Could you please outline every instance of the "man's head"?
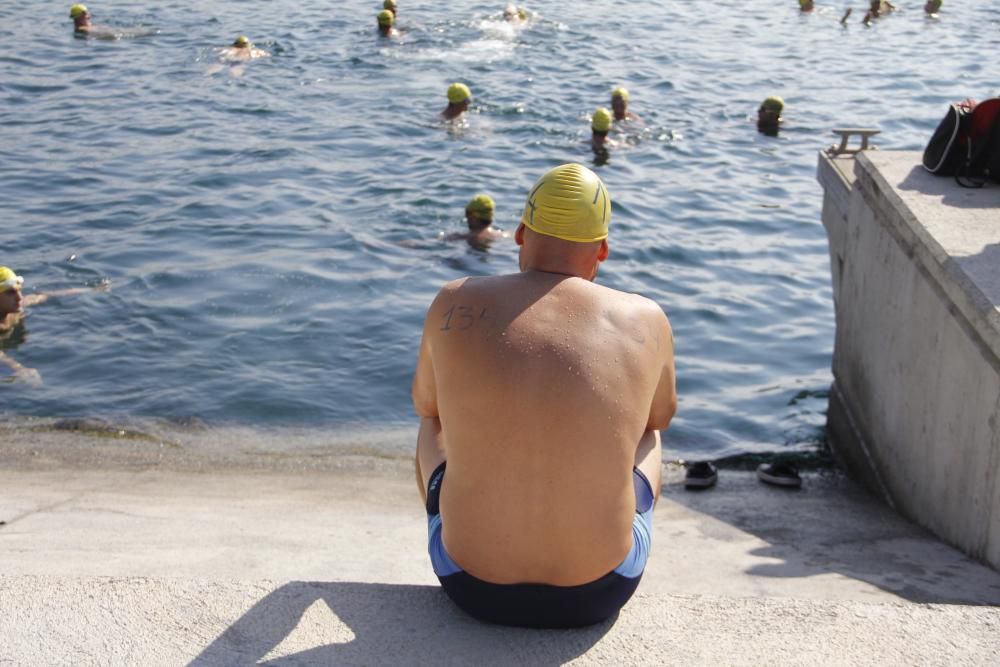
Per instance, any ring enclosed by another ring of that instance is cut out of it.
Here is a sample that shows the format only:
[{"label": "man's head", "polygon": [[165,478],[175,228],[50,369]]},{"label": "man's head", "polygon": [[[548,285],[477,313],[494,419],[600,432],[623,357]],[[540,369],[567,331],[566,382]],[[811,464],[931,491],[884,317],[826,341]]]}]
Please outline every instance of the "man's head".
[{"label": "man's head", "polygon": [[9,314],[14,313],[18,313],[23,311],[23,299],[21,293],[21,288],[23,284],[23,278],[15,274],[13,270],[4,266],[0,266],[0,317],[4,317]]},{"label": "man's head", "polygon": [[625,119],[627,111],[627,107],[629,100],[629,93],[627,89],[623,87],[618,87],[612,91],[611,104],[615,120],[621,120]]},{"label": "man's head", "polygon": [[603,107],[597,109],[592,116],[592,130],[594,134],[604,136],[609,132],[613,122],[612,113]]},{"label": "man's head", "polygon": [[393,15],[395,17],[397,13],[397,0],[384,0],[383,5],[383,9],[390,11]]},{"label": "man's head", "polygon": [[772,96],[765,99],[761,104],[758,110],[758,125],[765,126],[777,126],[780,121],[784,106],[782,98],[776,96]]},{"label": "man's head", "polygon": [[232,47],[240,49],[247,49],[251,48],[251,43],[247,36],[242,35],[237,37],[232,44]]},{"label": "man's head", "polygon": [[69,16],[74,22],[75,27],[86,26],[90,24],[90,14],[86,6],[82,4],[75,4],[70,7]]},{"label": "man's head", "polygon": [[507,4],[504,9],[503,12],[504,19],[507,21],[514,21],[519,18],[518,13],[516,6],[512,4]]},{"label": "man's head", "polygon": [[462,106],[467,109],[472,96],[471,90],[464,84],[456,82],[450,85],[447,91],[447,98],[450,106]]},{"label": "man's head", "polygon": [[485,228],[491,225],[493,221],[495,212],[495,204],[493,199],[485,194],[477,194],[468,203],[465,210],[467,220],[470,230],[477,231]]},{"label": "man's head", "polygon": [[383,9],[377,16],[377,20],[379,31],[383,33],[387,33],[391,31],[394,21],[394,15],[392,11],[388,9]]},{"label": "man's head", "polygon": [[608,236],[611,208],[611,200],[603,183],[594,172],[577,163],[568,163],[552,169],[539,179],[529,193],[520,224],[515,235],[515,240],[520,247],[520,265],[522,270],[534,269],[583,277],[590,280],[596,276],[598,265],[608,257]]},{"label": "man's head", "polygon": [[876,14],[880,12],[882,4],[882,0],[870,0],[870,11]]},{"label": "man's head", "polygon": [[929,0],[926,4],[924,9],[926,13],[930,14],[937,13],[940,9],[943,3],[943,0]]}]

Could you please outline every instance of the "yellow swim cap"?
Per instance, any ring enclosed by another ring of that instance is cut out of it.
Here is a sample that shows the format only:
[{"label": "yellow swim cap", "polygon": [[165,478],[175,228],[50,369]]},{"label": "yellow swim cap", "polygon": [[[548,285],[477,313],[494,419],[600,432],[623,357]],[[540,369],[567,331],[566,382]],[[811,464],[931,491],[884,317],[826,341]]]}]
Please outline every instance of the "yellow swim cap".
[{"label": "yellow swim cap", "polygon": [[20,289],[23,284],[23,278],[17,275],[9,268],[5,266],[0,266],[0,293],[15,289]]},{"label": "yellow swim cap", "polygon": [[772,96],[765,99],[760,106],[760,110],[774,112],[779,114],[783,111],[784,105],[782,98],[776,96]]},{"label": "yellow swim cap", "polygon": [[74,19],[88,13],[87,7],[82,4],[75,4],[70,7],[69,13],[69,17]]},{"label": "yellow swim cap", "polygon": [[377,16],[378,26],[391,26],[394,21],[394,16],[392,12],[387,9],[383,9]]},{"label": "yellow swim cap", "polygon": [[384,0],[383,4],[383,8],[387,10],[395,9],[397,8],[397,4],[396,0]]},{"label": "yellow swim cap", "polygon": [[250,40],[245,36],[241,35],[233,42],[232,46],[239,48],[248,48],[250,45]]},{"label": "yellow swim cap", "polygon": [[610,219],[611,201],[604,184],[596,174],[581,164],[572,163],[559,166],[549,171],[536,183],[528,197],[520,223],[538,233],[568,241],[582,243],[599,241],[607,238]]},{"label": "yellow swim cap", "polygon": [[630,98],[629,93],[627,89],[623,87],[618,87],[612,91],[612,99],[619,97],[623,99],[627,103]]},{"label": "yellow swim cap", "polygon": [[452,83],[447,90],[447,97],[450,104],[457,104],[472,98],[471,90],[465,84],[459,83]]},{"label": "yellow swim cap", "polygon": [[602,107],[597,109],[592,116],[592,130],[599,132],[606,132],[610,130],[613,122],[613,116],[607,109]]},{"label": "yellow swim cap", "polygon": [[465,211],[477,214],[478,217],[493,220],[495,209],[495,203],[492,198],[485,194],[476,194],[468,203]]}]

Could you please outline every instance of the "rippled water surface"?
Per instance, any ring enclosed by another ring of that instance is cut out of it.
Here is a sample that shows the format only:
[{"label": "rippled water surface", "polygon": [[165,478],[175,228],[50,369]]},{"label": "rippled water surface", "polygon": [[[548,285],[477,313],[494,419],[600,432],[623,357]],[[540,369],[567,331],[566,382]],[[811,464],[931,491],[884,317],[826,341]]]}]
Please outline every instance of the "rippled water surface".
[{"label": "rippled water surface", "polygon": [[[90,3],[96,23],[158,28],[152,36],[112,41],[74,39],[64,5],[33,0],[0,5],[0,262],[26,277],[25,293],[112,281],[112,292],[60,298],[29,310],[24,330],[3,343],[7,354],[42,374],[39,387],[0,376],[0,410],[9,415],[196,418],[210,424],[315,427],[332,431],[414,423],[409,392],[424,311],[441,283],[455,277],[516,271],[514,243],[497,243],[484,252],[439,237],[463,228],[462,208],[470,195],[486,190],[497,200],[499,226],[514,230],[529,186],[548,168],[570,160],[589,162],[587,116],[622,84],[647,125],[597,169],[613,197],[612,254],[598,280],[610,286],[647,295],[663,305],[675,328],[680,407],[666,443],[672,453],[690,457],[814,447],[822,436],[834,328],[820,189],[814,178],[817,151],[830,143],[835,126],[877,126],[881,148],[920,150],[951,100],[995,95],[1000,26],[991,2],[947,3],[940,20],[924,19],[921,2],[898,0],[900,11],[867,29],[860,24],[862,0],[846,29],[837,24],[846,3],[822,3],[812,15],[799,15],[795,1],[667,2],[639,5],[601,0],[582,3],[534,2],[535,20],[519,31],[498,22],[503,2],[400,0],[402,38],[389,42],[375,36],[376,2],[268,3],[174,0],[148,5],[122,1]],[[470,85],[476,98],[468,126],[447,130],[436,121],[447,85],[457,79]],[[210,74],[218,48],[244,32],[274,57]],[[786,98],[786,123],[777,139],[759,135],[750,119],[761,99],[774,93]]]}]

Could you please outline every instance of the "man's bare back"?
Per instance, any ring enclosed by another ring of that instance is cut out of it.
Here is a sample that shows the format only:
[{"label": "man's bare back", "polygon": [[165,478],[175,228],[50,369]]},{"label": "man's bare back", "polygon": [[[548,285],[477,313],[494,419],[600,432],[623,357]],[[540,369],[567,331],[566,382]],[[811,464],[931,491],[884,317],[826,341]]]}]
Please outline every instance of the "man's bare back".
[{"label": "man's bare back", "polygon": [[660,487],[660,447],[658,431],[667,427],[676,407],[672,333],[665,314],[653,301],[592,283],[598,265],[608,255],[607,241],[573,243],[536,232],[522,224],[514,235],[521,248],[521,273],[506,276],[462,279],[446,284],[428,310],[413,391],[416,410],[422,419],[417,458],[419,483],[423,492],[439,463],[448,462],[439,496],[444,549],[461,569],[479,580],[496,584],[535,583],[566,587],[588,584],[613,571],[631,551],[637,503],[632,466],[646,474],[655,499]]},{"label": "man's bare back", "polygon": [[[436,408],[445,427],[443,441],[449,475],[441,496],[445,546],[454,559],[474,576],[497,583],[536,582],[567,586],[585,583],[606,574],[621,562],[630,548],[635,501],[631,475],[638,445],[654,416],[665,426],[669,414],[651,415],[650,407],[658,384],[672,385],[672,378],[664,378],[673,350],[667,319],[657,305],[641,297],[623,294],[580,278],[535,271],[508,276],[466,279],[447,284],[431,307],[425,330],[426,350],[433,359]],[[417,405],[421,416],[434,414],[434,405]],[[664,408],[670,405],[669,395],[661,397]]]}]

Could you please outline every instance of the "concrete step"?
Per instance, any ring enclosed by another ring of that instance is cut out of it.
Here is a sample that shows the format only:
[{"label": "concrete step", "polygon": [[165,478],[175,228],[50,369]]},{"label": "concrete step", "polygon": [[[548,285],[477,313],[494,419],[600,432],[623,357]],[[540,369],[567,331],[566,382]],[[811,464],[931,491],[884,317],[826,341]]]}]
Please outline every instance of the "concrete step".
[{"label": "concrete step", "polygon": [[274,665],[624,665],[705,664],[1000,665],[1000,609],[982,606],[782,599],[638,593],[615,620],[576,631],[540,631],[490,626],[473,621],[456,609],[437,586],[347,582],[290,582],[205,579],[0,576],[0,664],[244,665],[263,663]]},{"label": "concrete step", "polygon": [[653,553],[638,592],[615,622],[577,631],[543,632],[488,627],[466,618],[442,595],[425,556],[426,530],[410,460],[333,456],[323,466],[301,457],[205,464],[197,459],[101,456],[82,465],[40,449],[37,456],[7,458],[0,483],[0,664],[291,664],[678,664],[683,662],[737,664],[1000,664],[1000,574],[967,558],[901,518],[834,470],[807,473],[801,492],[766,487],[750,471],[722,470],[717,487],[703,492],[684,491],[682,468],[667,466],[663,496],[655,514]]}]

